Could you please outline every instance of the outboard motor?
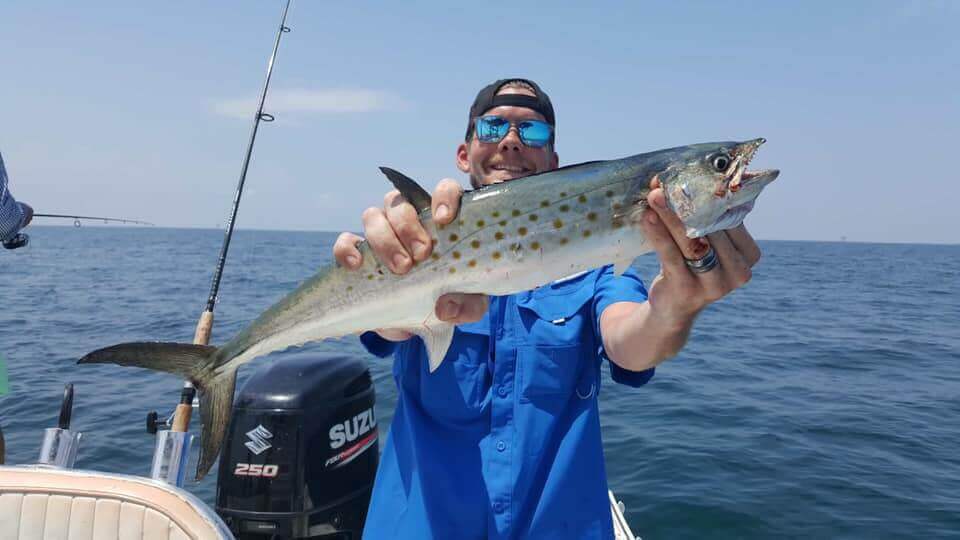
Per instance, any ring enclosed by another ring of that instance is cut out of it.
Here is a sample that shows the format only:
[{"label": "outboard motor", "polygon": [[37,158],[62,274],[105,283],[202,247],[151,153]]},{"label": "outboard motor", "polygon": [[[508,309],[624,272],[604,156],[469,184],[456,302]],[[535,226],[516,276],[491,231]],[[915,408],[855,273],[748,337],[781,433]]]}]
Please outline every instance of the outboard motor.
[{"label": "outboard motor", "polygon": [[378,432],[374,409],[375,395],[371,377],[364,360],[347,356],[317,353],[295,353],[261,370],[250,377],[237,398],[220,462],[217,486],[216,510],[239,539],[300,538],[356,540],[360,539],[379,458]]}]

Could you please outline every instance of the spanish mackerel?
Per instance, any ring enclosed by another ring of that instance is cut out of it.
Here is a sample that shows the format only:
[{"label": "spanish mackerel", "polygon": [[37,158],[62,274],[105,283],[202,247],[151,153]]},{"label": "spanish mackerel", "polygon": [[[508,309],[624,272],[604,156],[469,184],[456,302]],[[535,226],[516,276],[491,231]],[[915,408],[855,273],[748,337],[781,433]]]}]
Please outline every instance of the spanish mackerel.
[{"label": "spanish mackerel", "polygon": [[637,222],[645,206],[652,178],[658,178],[670,207],[678,214],[691,238],[740,225],[764,187],[777,177],[779,170],[749,172],[745,169],[764,139],[743,142],[706,143],[651,152],[617,160],[582,163],[464,193],[457,219],[449,225],[436,225],[431,218],[429,193],[409,178],[389,168],[380,168],[417,211],[434,244],[432,256],[403,275],[394,275],[363,242],[359,247],[364,259],[360,269],[350,270],[334,265],[326,266],[274,305],[222,347],[160,342],[123,343],[88,353],[79,363],[112,363],[164,371],[189,379],[199,390],[202,424],[202,446],[197,471],[197,480],[208,472],[219,453],[231,413],[237,368],[257,357],[309,342],[381,328],[404,329],[421,337],[428,351],[430,372],[438,369],[450,345],[455,326],[437,319],[434,312],[437,299],[443,294],[453,292],[505,295],[531,289],[575,273],[613,263],[618,275],[640,255],[652,250]]}]

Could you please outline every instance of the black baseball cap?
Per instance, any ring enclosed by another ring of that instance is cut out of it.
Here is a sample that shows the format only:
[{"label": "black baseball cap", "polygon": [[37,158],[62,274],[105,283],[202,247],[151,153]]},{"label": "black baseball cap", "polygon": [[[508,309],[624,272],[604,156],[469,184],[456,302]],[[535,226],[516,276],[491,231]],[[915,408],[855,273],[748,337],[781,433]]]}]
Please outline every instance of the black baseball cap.
[{"label": "black baseball cap", "polygon": [[[511,78],[497,80],[480,90],[470,108],[465,140],[469,140],[472,132],[474,119],[482,115],[491,109],[500,106],[515,106],[529,108],[543,115],[548,124],[555,127],[555,113],[549,97],[536,83],[528,79],[518,78]],[[531,96],[523,94],[509,94],[497,95],[498,91],[505,85],[512,82],[521,82],[532,87],[536,96]]]}]

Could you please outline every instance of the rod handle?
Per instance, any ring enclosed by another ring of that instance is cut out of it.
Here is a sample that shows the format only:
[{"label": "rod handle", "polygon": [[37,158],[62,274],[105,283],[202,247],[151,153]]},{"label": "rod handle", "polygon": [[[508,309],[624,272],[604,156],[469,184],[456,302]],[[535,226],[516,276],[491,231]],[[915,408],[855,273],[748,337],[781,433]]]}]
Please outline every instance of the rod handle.
[{"label": "rod handle", "polygon": [[204,311],[201,315],[196,328],[193,344],[198,345],[208,345],[211,335],[214,318],[214,313],[211,311]]},{"label": "rod handle", "polygon": [[185,385],[181,392],[180,401],[174,412],[173,419],[171,426],[171,430],[175,432],[184,432],[188,431],[190,421],[192,413],[192,406],[194,398],[196,394],[196,389],[191,385]]},{"label": "rod handle", "polygon": [[192,412],[192,405],[177,404],[174,414],[173,422],[171,426],[171,431],[178,432],[185,432],[188,430]]}]

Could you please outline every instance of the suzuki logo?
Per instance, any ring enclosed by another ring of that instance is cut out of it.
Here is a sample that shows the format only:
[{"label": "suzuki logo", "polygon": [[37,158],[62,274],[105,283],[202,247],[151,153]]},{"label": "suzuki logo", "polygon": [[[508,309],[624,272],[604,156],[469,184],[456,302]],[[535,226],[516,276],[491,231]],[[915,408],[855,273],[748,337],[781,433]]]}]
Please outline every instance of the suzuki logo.
[{"label": "suzuki logo", "polygon": [[259,424],[256,428],[246,433],[246,434],[250,441],[246,442],[245,446],[256,455],[260,454],[271,447],[271,444],[267,441],[273,437],[272,433]]},{"label": "suzuki logo", "polygon": [[363,411],[359,414],[341,423],[336,424],[329,430],[330,446],[333,450],[339,448],[348,442],[352,442],[372,429],[376,428],[377,424],[373,409],[371,408]]}]

